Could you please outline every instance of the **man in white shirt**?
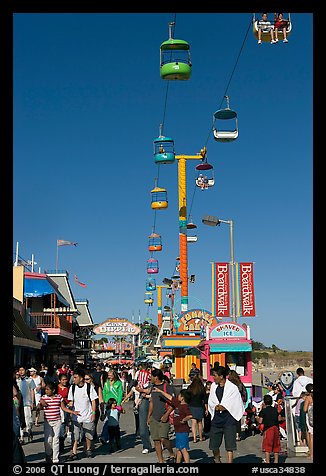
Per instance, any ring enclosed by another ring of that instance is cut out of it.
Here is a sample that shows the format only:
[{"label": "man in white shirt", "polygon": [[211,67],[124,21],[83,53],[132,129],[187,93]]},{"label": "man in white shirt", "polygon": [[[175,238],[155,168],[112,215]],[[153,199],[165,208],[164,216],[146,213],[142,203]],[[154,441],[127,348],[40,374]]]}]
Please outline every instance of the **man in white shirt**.
[{"label": "man in white shirt", "polygon": [[96,403],[98,396],[94,386],[85,382],[85,371],[82,369],[76,369],[73,376],[75,382],[69,387],[68,400],[69,405],[74,410],[80,413],[77,415],[72,415],[72,420],[74,443],[73,441],[72,452],[65,461],[73,461],[78,459],[77,452],[78,443],[83,433],[85,434],[86,446],[85,450],[87,458],[92,458],[92,442],[94,435],[95,427]]},{"label": "man in white shirt", "polygon": [[[25,366],[20,366],[19,370],[19,377],[17,381],[18,386],[22,394],[23,400],[25,421],[26,423],[26,429],[28,436],[28,441],[32,441],[33,437],[32,430],[33,423],[32,416],[32,410],[34,405],[35,399],[35,395],[34,390],[36,386],[33,379],[27,376]],[[20,433],[20,439],[23,444],[24,442],[24,432],[21,428]]]},{"label": "man in white shirt", "polygon": [[306,385],[309,383],[313,383],[313,379],[304,375],[304,369],[299,367],[296,371],[297,377],[293,384],[292,395],[294,397],[300,397],[301,393],[306,390]]}]

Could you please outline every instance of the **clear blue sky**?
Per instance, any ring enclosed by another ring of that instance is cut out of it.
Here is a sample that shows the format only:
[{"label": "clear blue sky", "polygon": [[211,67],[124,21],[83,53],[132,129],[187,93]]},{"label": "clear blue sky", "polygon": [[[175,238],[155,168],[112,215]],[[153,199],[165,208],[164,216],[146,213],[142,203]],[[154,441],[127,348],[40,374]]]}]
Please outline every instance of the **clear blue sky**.
[{"label": "clear blue sky", "polygon": [[[163,116],[168,83],[159,76],[159,46],[168,36],[168,22],[174,20],[175,13],[87,13],[55,14],[14,14],[14,253],[17,240],[20,255],[26,259],[35,254],[35,270],[56,269],[56,239],[78,241],[78,246],[59,247],[59,269],[67,269],[76,298],[86,298],[95,324],[111,317],[146,317],[148,309],[144,302],[148,237],[154,224],[154,213],[150,206],[150,191],[159,172],[153,160],[153,141],[158,135]],[[225,224],[215,228],[204,226],[200,219],[207,214],[234,222],[235,261],[255,261],[255,288],[257,317],[246,320],[254,340],[290,350],[312,350],[312,75],[312,13],[291,14],[293,30],[288,43],[258,45],[251,28],[245,40],[252,13],[177,13],[175,37],[190,42],[193,70],[190,81],[169,81],[163,133],[174,138],[176,153],[194,155],[206,144],[208,161],[214,166],[215,186],[207,191],[194,190],[195,162],[187,162],[188,211],[197,225],[198,242],[189,246],[189,274],[196,274],[196,284],[189,284],[189,307],[202,307],[211,311],[211,262],[230,260],[229,226]],[[156,230],[163,238],[163,251],[155,255],[159,260],[160,272],[156,277],[158,284],[174,273],[175,259],[179,254],[178,228],[177,164],[160,166],[159,185],[168,190],[169,208],[156,213]],[[217,143],[210,134],[213,115],[220,105],[244,40],[244,45],[227,92],[230,97],[230,106],[238,112],[240,138],[232,143]],[[87,285],[86,290],[72,283],[74,274]],[[148,316],[157,323],[156,296],[155,302]]]}]

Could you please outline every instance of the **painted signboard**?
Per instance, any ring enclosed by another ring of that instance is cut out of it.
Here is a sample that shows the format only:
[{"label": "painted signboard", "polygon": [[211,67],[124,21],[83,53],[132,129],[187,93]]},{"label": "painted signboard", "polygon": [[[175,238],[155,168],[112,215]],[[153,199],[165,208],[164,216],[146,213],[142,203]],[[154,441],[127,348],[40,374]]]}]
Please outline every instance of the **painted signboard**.
[{"label": "painted signboard", "polygon": [[211,329],[210,336],[211,339],[222,338],[222,339],[229,338],[247,338],[247,333],[245,328],[235,323],[229,322],[227,323],[221,323],[219,324],[215,327]]},{"label": "painted signboard", "polygon": [[138,335],[140,332],[140,328],[126,319],[122,318],[112,318],[114,319],[109,319],[100,324],[96,325],[93,329],[94,334],[100,334],[112,336],[117,336]]},{"label": "painted signboard", "polygon": [[209,311],[201,309],[191,309],[180,314],[177,319],[177,326],[175,326],[177,330],[177,334],[181,334],[190,333],[200,334],[203,328],[207,326],[213,326],[218,322],[217,318],[212,315]]}]

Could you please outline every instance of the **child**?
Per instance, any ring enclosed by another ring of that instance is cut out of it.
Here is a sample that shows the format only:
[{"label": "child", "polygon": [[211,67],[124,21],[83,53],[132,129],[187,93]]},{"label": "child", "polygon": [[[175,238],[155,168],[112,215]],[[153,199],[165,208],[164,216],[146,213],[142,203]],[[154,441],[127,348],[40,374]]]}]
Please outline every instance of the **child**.
[{"label": "child", "polygon": [[279,424],[279,414],[276,407],[272,407],[273,400],[270,395],[266,394],[263,399],[264,403],[264,408],[259,412],[258,419],[258,423],[264,425],[263,434],[262,449],[265,454],[265,462],[270,464],[270,454],[273,453],[274,455],[274,463],[278,463],[278,459],[279,453],[281,449],[280,441]]},{"label": "child", "polygon": [[190,400],[190,393],[185,389],[181,390],[177,397],[175,397],[154,386],[153,392],[159,392],[167,399],[169,404],[174,407],[173,424],[175,432],[175,445],[177,450],[176,459],[176,463],[181,463],[183,457],[185,463],[190,463],[189,451],[189,434],[190,428],[187,423],[192,417],[188,404]]},{"label": "child", "polygon": [[71,414],[79,415],[79,412],[68,409],[62,397],[56,393],[56,386],[52,381],[45,385],[45,395],[42,396],[38,405],[38,410],[44,409],[44,442],[46,458],[46,463],[59,463],[59,439],[61,424],[61,418],[60,409]]},{"label": "child", "polygon": [[115,450],[115,445],[118,450],[122,449],[121,448],[120,435],[120,430],[119,421],[121,413],[125,413],[121,406],[117,406],[117,401],[113,398],[109,398],[106,409],[106,420],[103,427],[101,439],[102,443],[105,442],[109,441],[109,449],[112,454]]}]

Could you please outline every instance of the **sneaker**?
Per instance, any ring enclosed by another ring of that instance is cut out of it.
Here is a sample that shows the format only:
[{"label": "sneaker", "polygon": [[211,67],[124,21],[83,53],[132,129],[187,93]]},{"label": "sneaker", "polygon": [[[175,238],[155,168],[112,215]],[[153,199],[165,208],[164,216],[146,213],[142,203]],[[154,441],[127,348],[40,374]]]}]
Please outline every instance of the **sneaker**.
[{"label": "sneaker", "polygon": [[258,40],[258,44],[261,44],[262,42],[262,40]]},{"label": "sneaker", "polygon": [[275,40],[275,44],[276,43],[279,41],[277,37]]},{"label": "sneaker", "polygon": [[277,42],[275,40],[271,40],[271,44],[273,44]]},{"label": "sneaker", "polygon": [[107,441],[106,441],[102,438],[100,436],[99,440],[102,445],[108,444],[107,443]]},{"label": "sneaker", "polygon": [[149,450],[145,448],[145,449],[142,450],[142,454],[148,454],[149,452]]},{"label": "sneaker", "polygon": [[92,450],[86,450],[86,457],[89,458],[93,458]]},{"label": "sneaker", "polygon": [[283,43],[287,43],[289,41],[285,38],[283,41]]}]

